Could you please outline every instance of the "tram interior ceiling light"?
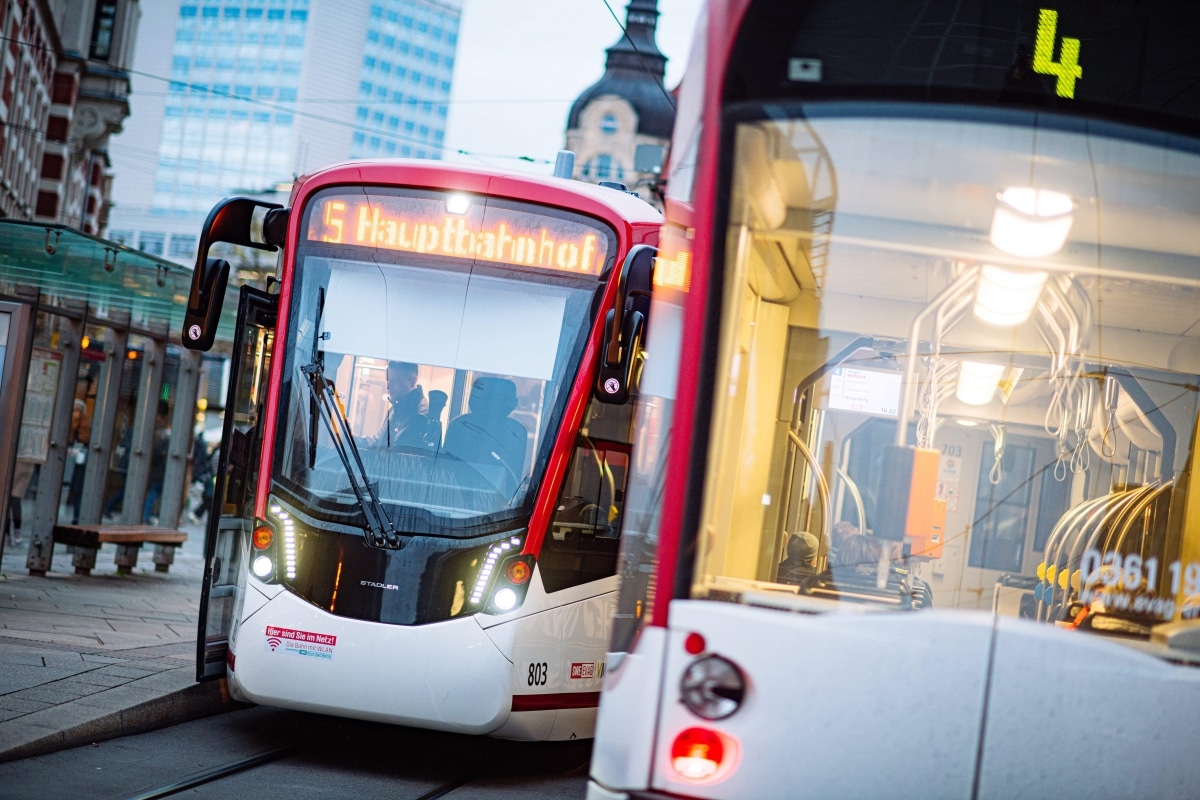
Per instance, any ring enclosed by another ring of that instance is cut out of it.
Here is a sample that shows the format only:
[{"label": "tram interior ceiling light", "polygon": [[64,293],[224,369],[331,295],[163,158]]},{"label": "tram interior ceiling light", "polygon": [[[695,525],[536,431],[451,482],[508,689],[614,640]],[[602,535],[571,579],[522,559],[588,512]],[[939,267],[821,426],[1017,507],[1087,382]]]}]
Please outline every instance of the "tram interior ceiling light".
[{"label": "tram interior ceiling light", "polygon": [[1074,200],[1068,195],[1055,191],[1025,187],[1010,187],[999,194],[991,229],[990,239],[993,245],[1003,252],[1019,258],[1039,258],[1051,255],[1062,249],[1073,222]]},{"label": "tram interior ceiling light", "polygon": [[959,401],[969,405],[984,405],[992,400],[1005,369],[1005,365],[968,361],[961,361],[955,395]]},{"label": "tram interior ceiling light", "polygon": [[985,264],[981,269],[973,312],[975,316],[985,322],[999,327],[1010,327],[1023,323],[1029,318],[1039,299],[1049,275],[1042,271],[1016,271]]}]

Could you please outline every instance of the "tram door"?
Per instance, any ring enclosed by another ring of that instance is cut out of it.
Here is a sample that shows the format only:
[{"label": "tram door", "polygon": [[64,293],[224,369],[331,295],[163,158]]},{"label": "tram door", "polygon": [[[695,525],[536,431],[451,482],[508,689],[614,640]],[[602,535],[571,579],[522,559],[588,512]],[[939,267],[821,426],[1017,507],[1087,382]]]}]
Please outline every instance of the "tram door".
[{"label": "tram door", "polygon": [[236,616],[245,582],[244,564],[249,552],[262,443],[262,419],[266,395],[276,316],[276,298],[245,285],[241,290],[219,460],[218,474],[205,542],[205,569],[199,613],[197,680],[210,680],[225,676],[232,624]]},{"label": "tram door", "polygon": [[[946,536],[941,558],[930,562],[928,575],[936,605],[991,610],[997,599],[997,585],[1007,585],[1011,579],[1032,573],[1040,557],[1044,535],[1039,535],[1041,526],[1053,526],[1050,518],[1064,511],[1056,492],[1051,443],[1043,438],[1006,432],[997,425],[982,424],[968,428],[946,424],[937,434],[940,457],[938,489],[942,499],[947,500]],[[1017,605],[1006,613],[1017,615]]]}]

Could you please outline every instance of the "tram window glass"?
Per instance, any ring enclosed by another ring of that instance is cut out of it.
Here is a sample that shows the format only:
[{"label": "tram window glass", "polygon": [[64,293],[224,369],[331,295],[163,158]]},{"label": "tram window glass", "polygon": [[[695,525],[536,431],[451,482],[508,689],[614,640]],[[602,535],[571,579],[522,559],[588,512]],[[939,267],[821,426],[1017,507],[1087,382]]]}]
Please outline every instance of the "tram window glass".
[{"label": "tram window glass", "polygon": [[600,403],[592,399],[579,437],[538,562],[546,590],[551,592],[592,581],[615,574],[620,526],[630,462],[631,427],[633,403],[618,406]]},{"label": "tram window glass", "polygon": [[[973,519],[981,521],[970,530],[969,566],[1009,572],[1021,572],[1024,554],[1035,478],[1034,449],[1008,444],[1002,447],[998,459],[988,459],[989,443],[984,442],[984,453],[979,468]],[[996,453],[996,439],[990,442],[990,452]]]},{"label": "tram window glass", "polygon": [[[429,193],[411,198],[396,192],[378,195],[320,194],[308,209],[306,246],[301,249],[281,419],[280,488],[340,520],[357,509],[343,463],[324,424],[313,422],[311,396],[302,369],[318,361],[334,385],[366,471],[381,500],[407,532],[478,536],[486,525],[524,513],[544,466],[586,336],[597,279],[615,237],[599,224],[573,214],[475,200],[460,216],[449,213],[444,195]],[[539,225],[541,239],[519,235],[519,226]]]},{"label": "tram window glass", "polygon": [[[766,590],[801,608],[834,601],[894,610],[920,608],[927,589],[935,608],[1025,610],[1044,622],[1085,620],[1080,628],[1147,633],[1153,624],[1200,614],[1200,582],[1171,576],[1200,575],[1200,514],[1180,487],[1196,432],[1200,341],[1195,324],[1200,285],[1189,266],[1200,253],[1193,231],[1200,204],[1200,153],[1185,140],[1111,124],[1080,124],[1048,113],[992,112],[969,107],[807,103],[740,109],[732,142],[733,179],[720,262],[724,289],[692,595],[733,602]],[[811,533],[819,544],[815,576],[794,584],[778,580],[787,541],[797,533]],[[900,375],[899,409],[879,401],[877,374]],[[833,550],[849,525],[872,546]],[[1022,591],[1021,603],[996,599]]]}]

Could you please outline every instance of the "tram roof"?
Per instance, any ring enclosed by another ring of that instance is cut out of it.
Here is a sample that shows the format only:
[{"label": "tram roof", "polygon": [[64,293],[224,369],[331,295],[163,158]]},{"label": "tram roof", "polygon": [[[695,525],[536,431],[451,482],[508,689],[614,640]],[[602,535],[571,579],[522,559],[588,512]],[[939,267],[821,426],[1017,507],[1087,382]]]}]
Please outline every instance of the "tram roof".
[{"label": "tram roof", "polygon": [[[96,317],[113,312],[128,313],[132,323],[147,326],[165,323],[171,336],[180,329],[191,283],[192,269],[112,241],[82,233],[68,226],[13,220],[0,220],[0,292],[15,294],[18,286],[35,286],[42,297],[87,303]],[[226,304],[228,311],[222,316],[220,338],[231,338],[236,308],[236,302]]]},{"label": "tram roof", "polygon": [[661,214],[646,201],[625,192],[577,180],[426,160],[400,159],[381,159],[338,162],[297,179],[296,186],[314,187],[341,184],[394,184],[482,193],[505,196],[516,193],[529,199],[538,192],[544,193],[536,201],[593,214],[606,213],[620,217],[632,223],[661,224]]}]

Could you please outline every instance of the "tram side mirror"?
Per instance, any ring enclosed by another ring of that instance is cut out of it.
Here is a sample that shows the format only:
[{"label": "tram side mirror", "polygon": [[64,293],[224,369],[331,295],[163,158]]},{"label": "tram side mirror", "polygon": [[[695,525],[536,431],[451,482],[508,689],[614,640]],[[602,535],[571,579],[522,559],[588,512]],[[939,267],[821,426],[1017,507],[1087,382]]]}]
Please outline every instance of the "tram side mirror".
[{"label": "tram side mirror", "polygon": [[207,351],[212,347],[216,334],[231,267],[227,260],[207,257],[202,268],[198,263],[193,275],[192,288],[184,318],[183,345],[189,349]]},{"label": "tram side mirror", "polygon": [[601,357],[595,384],[596,397],[601,402],[617,405],[626,403],[637,382],[642,345],[647,332],[654,266],[657,249],[648,245],[637,245],[627,254],[618,282],[616,302],[606,315],[601,346]]},{"label": "tram side mirror", "polygon": [[[220,201],[209,214],[201,230],[196,262],[183,323],[182,342],[188,349],[206,351],[210,349],[215,339],[229,277],[230,263],[223,259],[208,257],[211,246],[221,242],[273,252],[281,245],[287,224],[286,211],[281,205],[244,197],[232,197]],[[256,225],[255,211],[265,209],[266,213]]]}]

